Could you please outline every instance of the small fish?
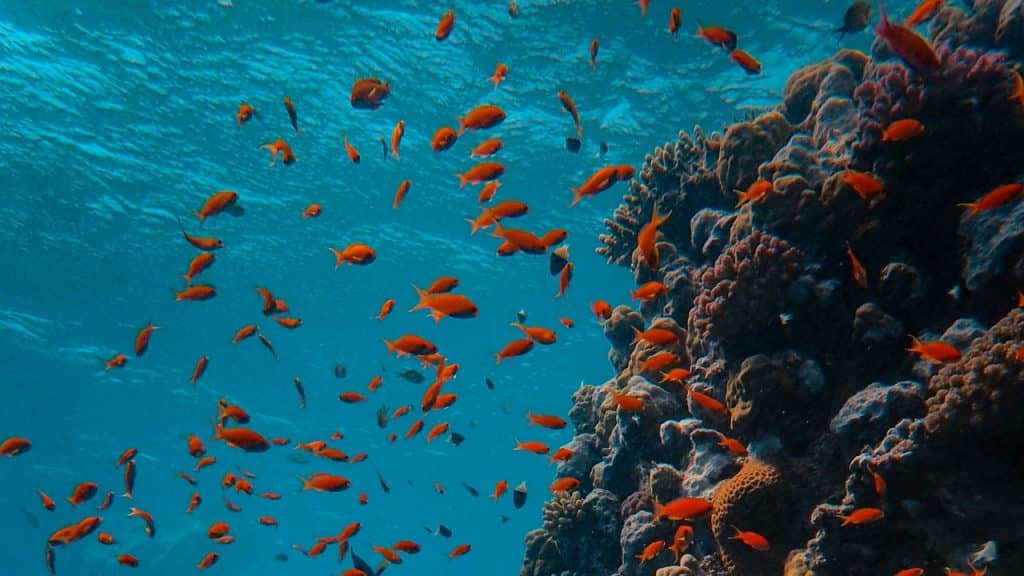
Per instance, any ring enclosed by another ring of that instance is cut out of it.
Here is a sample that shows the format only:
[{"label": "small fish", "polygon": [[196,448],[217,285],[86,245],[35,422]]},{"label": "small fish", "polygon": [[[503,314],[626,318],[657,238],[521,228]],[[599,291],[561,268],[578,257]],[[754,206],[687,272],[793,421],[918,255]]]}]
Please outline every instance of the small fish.
[{"label": "small fish", "polygon": [[494,390],[496,388],[495,387],[494,383],[490,377],[485,377],[485,383],[486,387],[490,390]]},{"label": "small fish", "polygon": [[911,28],[928,21],[943,7],[944,0],[921,0],[909,17],[904,22],[904,26]]},{"label": "small fish", "polygon": [[581,141],[579,138],[572,136],[565,138],[565,147],[569,152],[576,153],[580,151],[581,147]]},{"label": "small fish", "polygon": [[882,142],[901,142],[913,139],[923,134],[925,130],[924,126],[918,120],[910,118],[906,118],[891,122],[884,130],[882,134]]},{"label": "small fish", "polygon": [[875,508],[859,508],[847,515],[841,515],[837,516],[842,520],[842,526],[853,525],[861,525],[877,521],[883,519],[885,515],[881,509]]},{"label": "small fish", "polygon": [[733,540],[738,540],[750,548],[757,551],[766,551],[770,550],[770,546],[768,540],[759,533],[750,531],[743,531],[733,525],[732,527],[736,533],[728,539]]},{"label": "small fish", "polygon": [[260,331],[257,335],[258,338],[267,350],[271,353],[275,360],[278,358],[274,347],[270,339],[261,332]]},{"label": "small fish", "polygon": [[847,244],[847,253],[851,267],[851,274],[856,284],[863,289],[867,289],[869,284],[868,275],[867,271],[852,250],[852,249],[848,241]]},{"label": "small fish", "polygon": [[334,366],[334,376],[339,379],[345,378],[347,374],[347,370],[344,364],[339,363]]},{"label": "small fish", "polygon": [[302,130],[298,127],[297,112],[293,102],[288,96],[284,96],[283,103],[286,109],[290,122],[297,133],[301,136],[303,136]]},{"label": "small fish", "polygon": [[863,0],[857,0],[850,5],[845,12],[842,24],[837,28],[833,32],[839,35],[840,40],[846,35],[860,32],[866,29],[871,19],[871,15],[872,9],[870,4]]},{"label": "small fish", "polygon": [[597,58],[599,50],[600,40],[596,37],[592,39],[592,40],[589,46],[590,62],[591,69],[596,68]]},{"label": "small fish", "polygon": [[405,124],[404,120],[399,120],[396,124],[391,135],[391,154],[396,160],[400,160],[399,150],[400,144],[405,132]]},{"label": "small fish", "polygon": [[398,209],[402,201],[403,201],[411,186],[411,181],[407,179],[401,182],[396,190],[393,201],[393,209]]},{"label": "small fish", "polygon": [[732,52],[736,47],[738,38],[734,31],[719,26],[703,27],[698,24],[697,32],[697,36],[703,39],[709,43],[720,47],[728,52]]},{"label": "small fish", "polygon": [[756,75],[761,73],[762,69],[762,64],[749,53],[741,49],[736,48],[732,51],[729,59],[738,65],[749,75]]},{"label": "small fish", "polygon": [[439,42],[443,41],[448,38],[452,31],[455,21],[455,15],[454,10],[450,9],[445,12],[439,22],[435,32],[435,39]]},{"label": "small fish", "polygon": [[378,481],[381,488],[385,494],[390,494],[390,488],[388,484],[382,474],[378,470],[377,475]]},{"label": "small fish", "polygon": [[956,347],[948,343],[937,340],[923,342],[911,335],[912,342],[912,346],[906,350],[912,353],[918,354],[921,358],[930,362],[937,363],[955,362],[961,360],[961,353]]},{"label": "small fish", "polygon": [[239,127],[251,120],[254,117],[258,118],[259,116],[254,107],[253,107],[248,103],[243,101],[239,106],[236,116],[236,122]]},{"label": "small fish", "polygon": [[282,155],[281,156],[282,163],[289,166],[298,160],[289,144],[282,138],[275,139],[275,141],[261,145],[260,148],[269,151],[271,155],[270,167],[275,164],[278,154]]},{"label": "small fish", "polygon": [[599,147],[599,155],[603,156],[604,155],[608,152],[608,146],[607,142],[603,141],[601,141]]},{"label": "small fish", "polygon": [[479,496],[479,492],[472,486],[467,483],[468,482],[462,481],[462,485],[466,491],[470,493],[472,496],[477,497]]},{"label": "small fish", "polygon": [[300,378],[296,376],[293,380],[300,401],[299,406],[300,409],[305,409],[306,405],[306,397],[304,387],[302,382]]},{"label": "small fish", "polygon": [[490,78],[493,84],[493,88],[497,88],[500,82],[506,79],[508,74],[508,66],[502,63],[498,63],[495,70],[494,74]]},{"label": "small fish", "polygon": [[876,35],[884,40],[890,50],[901,59],[908,68],[920,74],[926,74],[937,71],[941,66],[941,62],[929,42],[909,28],[889,21],[883,4],[879,1],[880,20],[875,29]]},{"label": "small fish", "polygon": [[[349,141],[346,133],[343,138],[343,144],[346,151],[346,154],[352,163],[359,164],[361,160],[361,157],[358,151]],[[385,149],[385,156],[386,154],[386,147]]]},{"label": "small fish", "polygon": [[405,369],[398,373],[398,376],[411,383],[415,384],[419,384],[423,382],[425,378],[423,374],[415,370],[409,369]]},{"label": "small fish", "polygon": [[448,441],[454,445],[459,446],[465,439],[463,435],[456,432],[452,432],[449,437]]},{"label": "small fish", "polygon": [[583,131],[578,110],[574,101],[565,91],[559,91],[557,95],[564,109],[571,115],[576,127],[576,137],[581,140]]},{"label": "small fish", "polygon": [[964,218],[969,218],[982,212],[994,210],[1015,199],[1022,195],[1024,191],[1024,184],[1018,183],[1012,183],[1003,185],[997,187],[973,203],[965,203],[959,204],[956,206],[967,208]]},{"label": "small fish", "polygon": [[668,29],[673,38],[677,35],[682,23],[682,17],[680,9],[676,7],[671,9],[669,17]]}]

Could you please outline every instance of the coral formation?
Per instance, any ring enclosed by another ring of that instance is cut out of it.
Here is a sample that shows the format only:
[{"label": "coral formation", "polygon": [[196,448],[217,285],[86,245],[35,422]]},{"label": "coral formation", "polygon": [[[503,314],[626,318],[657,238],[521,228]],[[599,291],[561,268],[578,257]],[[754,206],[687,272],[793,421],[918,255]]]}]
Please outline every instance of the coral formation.
[{"label": "coral formation", "polygon": [[[788,79],[780,106],[714,133],[697,128],[651,153],[606,228],[598,253],[632,271],[637,284],[658,279],[669,288],[668,296],[635,309],[620,305],[604,326],[616,375],[602,386],[583,386],[573,397],[577,456],[559,468],[590,479],[574,501],[546,509],[545,528],[530,535],[523,574],[726,575],[861,576],[892,573],[911,565],[965,570],[967,555],[988,540],[998,541],[1002,552],[989,574],[1024,573],[1024,541],[1017,526],[1024,473],[1011,455],[1024,453],[1024,310],[1013,309],[1024,280],[1024,201],[973,212],[963,206],[1018,178],[1024,165],[1024,99],[1017,92],[1019,58],[1024,57],[1024,9],[1018,0],[975,0],[973,12],[952,5],[940,9],[927,30],[940,66],[925,77],[909,68],[877,40],[870,56],[849,49],[797,71]],[[689,519],[694,534],[679,560],[667,551],[641,564],[635,556],[653,541],[671,545],[676,521],[651,522],[656,505],[680,498],[713,499],[711,519]],[[602,516],[598,570],[580,557],[581,543],[554,545],[569,534],[588,539],[576,525],[593,494],[615,504],[614,522]],[[671,216],[656,235],[662,262],[655,271],[642,258],[636,238],[655,210]],[[660,373],[640,368],[658,352],[671,352],[690,373],[681,382],[661,382]],[[955,347],[961,357],[938,361],[907,352],[912,337]],[[900,142],[882,138],[890,123],[903,119],[920,121],[924,133]],[[662,345],[636,342],[636,330],[663,327],[678,338]],[[643,409],[630,412],[607,400],[613,390],[643,399]],[[855,509],[881,509],[881,518],[869,524],[842,523]],[[762,551],[733,538],[737,529],[758,533],[771,545]],[[736,194],[761,180],[767,193],[738,207]]]}]

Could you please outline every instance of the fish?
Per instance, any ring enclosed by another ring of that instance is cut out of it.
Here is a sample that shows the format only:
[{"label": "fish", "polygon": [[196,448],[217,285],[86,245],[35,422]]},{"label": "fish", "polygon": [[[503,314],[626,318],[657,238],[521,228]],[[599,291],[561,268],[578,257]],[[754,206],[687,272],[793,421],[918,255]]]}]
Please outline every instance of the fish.
[{"label": "fish", "polygon": [[125,491],[122,496],[129,499],[132,499],[136,473],[135,459],[131,459],[125,464],[124,475]]},{"label": "fish", "polygon": [[730,540],[738,540],[751,549],[758,551],[766,551],[770,550],[770,546],[768,540],[759,533],[750,531],[743,531],[733,525],[734,535],[729,537]]},{"label": "fish", "polygon": [[376,260],[376,254],[375,250],[366,244],[356,242],[348,245],[342,251],[334,248],[328,248],[335,256],[336,260],[335,269],[345,264],[360,265],[368,265]]},{"label": "fish", "polygon": [[766,198],[768,193],[772,191],[772,183],[762,179],[758,179],[751,183],[745,191],[741,190],[734,190],[739,197],[735,208],[739,208],[745,204],[750,203],[760,203]]},{"label": "fish", "polygon": [[649,302],[658,300],[668,294],[668,288],[662,283],[658,281],[650,281],[631,291],[631,298]]},{"label": "fish", "polygon": [[301,214],[302,219],[317,218],[321,214],[322,208],[319,204],[311,203]]},{"label": "fish", "polygon": [[761,73],[762,69],[762,64],[749,53],[744,50],[736,48],[730,54],[730,60],[738,65],[749,75],[756,75]]},{"label": "fish", "polygon": [[924,125],[916,119],[908,118],[892,121],[883,131],[882,136],[882,142],[902,142],[913,139],[923,134],[925,131]]},{"label": "fish", "polygon": [[270,167],[275,164],[278,154],[280,154],[282,163],[289,166],[297,161],[297,158],[289,144],[282,138],[278,138],[271,142],[261,145],[260,148],[269,151],[271,155]]},{"label": "fish", "polygon": [[599,38],[595,37],[590,43],[589,48],[590,61],[590,65],[592,69],[596,69],[596,66],[599,49],[600,42]]},{"label": "fish", "polygon": [[208,197],[201,208],[193,212],[199,219],[202,224],[206,219],[210,217],[226,211],[237,216],[241,215],[245,212],[236,204],[239,196],[236,192],[228,190],[224,190],[215,193]]},{"label": "fish", "polygon": [[390,95],[390,85],[386,82],[381,82],[378,78],[368,77],[355,80],[350,93],[350,103],[354,109],[365,109],[376,110],[382,105],[384,100]]},{"label": "fish", "polygon": [[851,267],[851,274],[856,284],[863,289],[867,289],[869,284],[868,275],[866,270],[852,250],[852,249],[848,241],[847,244],[847,253]]},{"label": "fish", "polygon": [[576,138],[582,138],[583,131],[577,107],[572,98],[564,91],[558,91],[557,96],[563,107],[571,116],[576,127]]},{"label": "fish", "polygon": [[507,79],[508,73],[508,67],[503,63],[498,62],[496,66],[494,74],[490,78],[494,88],[497,88],[501,81]]},{"label": "fish", "polygon": [[504,145],[503,140],[499,138],[491,138],[477,145],[471,152],[470,158],[484,158],[492,156],[502,149]]},{"label": "fish", "polygon": [[559,275],[559,274],[569,262],[569,245],[564,245],[551,252],[549,259],[549,273],[553,276]]},{"label": "fish", "polygon": [[857,508],[848,515],[837,515],[842,521],[841,526],[856,525],[862,525],[881,520],[886,516],[881,509],[875,508]]},{"label": "fish", "polygon": [[235,116],[237,125],[240,127],[255,117],[258,118],[259,116],[255,108],[248,103],[243,101],[239,106]]},{"label": "fish", "polygon": [[483,130],[492,128],[502,123],[507,117],[506,112],[499,106],[489,104],[485,104],[476,107],[458,119],[459,129],[457,135],[460,136],[467,130]]},{"label": "fish", "polygon": [[906,351],[917,354],[924,360],[934,363],[958,362],[961,358],[961,354],[955,346],[938,340],[927,341],[923,342],[915,337],[911,335],[912,345]]},{"label": "fish", "polygon": [[903,61],[906,66],[916,73],[924,75],[937,71],[942,64],[934,50],[928,41],[909,28],[889,21],[884,5],[878,0],[880,20],[875,29],[876,34],[885,42],[890,50]]},{"label": "fish", "polygon": [[971,203],[956,204],[959,207],[967,208],[964,218],[970,218],[982,212],[992,211],[1001,207],[1005,204],[1020,197],[1024,191],[1024,184],[1018,183],[1012,183],[1008,184],[1000,185],[976,201]]},{"label": "fish", "polygon": [[419,384],[423,382],[425,378],[423,374],[415,370],[408,369],[404,369],[398,373],[398,376],[411,383],[415,384]]},{"label": "fish", "polygon": [[108,371],[115,368],[120,368],[124,367],[127,361],[127,357],[123,354],[119,353],[104,362],[104,368]]},{"label": "fish", "polygon": [[863,0],[856,0],[845,11],[842,24],[832,32],[838,34],[840,41],[846,35],[860,32],[866,29],[871,21],[872,9],[870,4]]},{"label": "fish", "polygon": [[570,136],[565,138],[565,147],[569,152],[576,153],[580,151],[582,145],[582,141],[578,137]]},{"label": "fish", "polygon": [[347,156],[352,163],[357,164],[361,163],[361,157],[358,151],[349,141],[346,133],[343,138],[343,143]]},{"label": "fish", "polygon": [[405,131],[405,124],[404,120],[399,120],[393,129],[391,136],[391,154],[396,160],[400,160],[399,147]]},{"label": "fish", "polygon": [[435,32],[435,39],[439,42],[446,40],[451,33],[455,22],[455,14],[453,9],[449,9],[442,15]]},{"label": "fish", "polygon": [[448,555],[450,559],[462,556],[470,552],[471,550],[471,544],[462,544],[455,547]]},{"label": "fish", "polygon": [[466,491],[475,497],[479,497],[479,491],[472,486],[463,480],[462,485]]},{"label": "fish", "polygon": [[904,26],[910,28],[926,22],[935,16],[944,4],[944,0],[921,0],[910,15],[904,22]]},{"label": "fish", "polygon": [[305,409],[306,405],[306,396],[303,384],[300,378],[297,375],[293,380],[297,393],[299,397],[299,409]]},{"label": "fish", "polygon": [[534,345],[534,340],[529,338],[512,340],[500,351],[496,355],[496,364],[500,364],[505,359],[523,355],[533,349]]},{"label": "fish", "polygon": [[224,247],[224,243],[220,239],[209,237],[200,237],[189,235],[184,229],[179,218],[177,221],[183,237],[188,243],[201,250],[206,251],[216,250]]},{"label": "fish", "polygon": [[668,31],[674,37],[677,35],[678,31],[681,27],[682,21],[682,17],[680,9],[676,7],[671,9],[669,16]]},{"label": "fish", "polygon": [[377,475],[379,484],[382,490],[386,494],[390,494],[390,488],[388,484],[382,474],[378,470]]},{"label": "fish", "polygon": [[641,566],[646,562],[656,559],[664,549],[667,543],[663,540],[657,540],[648,544],[641,553],[634,557],[639,560]]},{"label": "fish", "polygon": [[559,276],[559,290],[555,295],[555,299],[564,297],[569,287],[572,277],[574,269],[574,264],[570,262],[563,267]]},{"label": "fish", "polygon": [[191,259],[187,273],[183,276],[186,282],[187,287],[191,285],[193,279],[202,272],[212,266],[215,260],[215,254],[208,252],[202,252]]},{"label": "fish", "polygon": [[407,179],[401,182],[396,190],[393,201],[392,209],[397,209],[405,197],[409,190],[411,186],[411,181]]},{"label": "fish", "polygon": [[738,37],[734,31],[718,26],[703,27],[698,25],[696,35],[707,42],[720,47],[730,53],[736,48]]},{"label": "fish", "polygon": [[456,432],[452,432],[449,436],[448,441],[450,443],[457,447],[461,445],[461,443],[466,439],[463,435]]},{"label": "fish", "polygon": [[297,112],[293,102],[287,95],[283,99],[283,103],[286,109],[290,122],[297,134],[303,136],[302,130],[298,126]]},{"label": "fish", "polygon": [[485,161],[474,166],[465,172],[455,174],[459,181],[459,189],[463,188],[467,185],[476,185],[500,178],[505,172],[505,168],[503,164],[497,162]]},{"label": "fish", "polygon": [[662,519],[668,519],[674,521],[690,520],[704,517],[711,513],[713,506],[711,502],[702,498],[684,497],[679,497],[663,505],[655,499],[654,504],[654,518],[651,522],[656,522]]},{"label": "fish", "polygon": [[431,149],[435,152],[441,152],[449,149],[455,144],[458,138],[458,135],[454,129],[445,126],[438,129],[434,134],[431,140]]},{"label": "fish", "polygon": [[128,515],[130,517],[139,517],[144,521],[146,533],[150,539],[154,539],[156,531],[154,520],[151,514],[140,509],[132,507]]}]

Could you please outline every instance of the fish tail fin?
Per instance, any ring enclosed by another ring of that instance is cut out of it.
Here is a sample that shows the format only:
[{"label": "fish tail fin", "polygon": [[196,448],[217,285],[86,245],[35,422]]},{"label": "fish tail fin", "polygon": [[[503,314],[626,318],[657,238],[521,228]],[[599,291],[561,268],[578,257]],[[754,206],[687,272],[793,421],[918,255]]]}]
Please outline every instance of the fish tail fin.
[{"label": "fish tail fin", "polygon": [[878,9],[880,18],[876,30],[883,31],[888,31],[891,25],[886,12],[885,7],[881,0],[877,0]]},{"label": "fish tail fin", "polygon": [[[502,356],[500,352],[495,354],[496,356],[496,365],[500,364],[502,361]],[[517,441],[516,440],[518,446],[518,439]]]},{"label": "fish tail fin", "polygon": [[580,193],[579,189],[570,188],[574,196],[569,205],[569,207],[573,207],[579,203],[583,199],[583,194]]},{"label": "fish tail fin", "polygon": [[300,475],[297,475],[297,479],[300,481],[301,485],[300,492],[303,491],[307,490],[309,487],[309,481],[305,478]]},{"label": "fish tail fin", "polygon": [[460,137],[462,136],[465,130],[465,121],[463,117],[460,117],[456,120],[458,120],[459,128],[457,132],[457,136]]},{"label": "fish tail fin", "polygon": [[329,249],[334,255],[336,259],[335,270],[337,270],[345,261],[342,251],[336,249],[330,246]]},{"label": "fish tail fin", "polygon": [[955,205],[958,207],[966,208],[966,216],[970,217],[975,215],[981,210],[976,202],[974,203],[959,203]]},{"label": "fish tail fin", "polygon": [[427,291],[418,287],[414,284],[411,285],[416,292],[419,299],[418,303],[414,307],[410,308],[409,312],[411,312],[427,308],[429,307],[428,301],[429,299],[429,295]]},{"label": "fish tail fin", "polygon": [[471,226],[471,236],[478,232],[480,227],[477,224],[476,220],[471,218],[465,218],[465,221],[469,223]]},{"label": "fish tail fin", "polygon": [[634,333],[634,338],[631,345],[636,345],[642,338],[643,332],[634,326],[631,326]]},{"label": "fish tail fin", "polygon": [[910,335],[911,339],[912,339],[912,343],[911,347],[906,350],[909,352],[914,352],[918,350],[922,347],[922,343],[915,335]]},{"label": "fish tail fin", "polygon": [[468,182],[468,178],[463,174],[457,172],[456,176],[459,180],[459,185],[460,189],[465,187]]}]

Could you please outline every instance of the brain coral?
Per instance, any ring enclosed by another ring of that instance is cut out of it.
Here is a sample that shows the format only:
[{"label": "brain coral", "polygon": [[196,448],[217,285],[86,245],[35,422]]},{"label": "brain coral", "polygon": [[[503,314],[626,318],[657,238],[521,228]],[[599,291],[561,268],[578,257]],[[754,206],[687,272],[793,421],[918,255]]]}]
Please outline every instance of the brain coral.
[{"label": "brain coral", "polygon": [[[785,553],[779,546],[780,542],[775,537],[781,532],[783,524],[780,519],[785,518],[788,512],[789,494],[782,474],[776,466],[770,463],[750,458],[735,476],[721,483],[714,492],[711,526],[723,563],[731,573],[749,576],[780,573]],[[729,538],[734,535],[734,526],[744,530],[757,532],[776,544],[770,552],[757,552],[738,541]]]}]

